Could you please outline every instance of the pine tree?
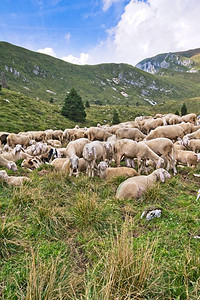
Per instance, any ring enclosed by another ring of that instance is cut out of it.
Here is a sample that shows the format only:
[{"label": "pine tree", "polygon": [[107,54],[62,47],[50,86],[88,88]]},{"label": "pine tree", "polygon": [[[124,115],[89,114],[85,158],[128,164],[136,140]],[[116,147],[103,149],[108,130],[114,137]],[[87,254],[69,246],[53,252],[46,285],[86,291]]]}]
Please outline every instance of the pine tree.
[{"label": "pine tree", "polygon": [[51,97],[49,102],[52,103],[54,103],[54,99]]},{"label": "pine tree", "polygon": [[181,116],[183,116],[187,114],[187,108],[185,103],[184,102],[181,108]]},{"label": "pine tree", "polygon": [[90,108],[90,104],[88,100],[87,100],[85,104],[85,106],[86,108]]},{"label": "pine tree", "polygon": [[178,116],[180,115],[178,110],[176,110],[175,115],[179,115]]},{"label": "pine tree", "polygon": [[120,122],[120,121],[118,113],[116,110],[114,110],[113,115],[112,123],[113,125],[121,123]]},{"label": "pine tree", "polygon": [[74,121],[81,122],[85,121],[86,116],[85,109],[83,102],[81,97],[73,87],[70,92],[65,99],[64,104],[60,113],[69,119]]}]

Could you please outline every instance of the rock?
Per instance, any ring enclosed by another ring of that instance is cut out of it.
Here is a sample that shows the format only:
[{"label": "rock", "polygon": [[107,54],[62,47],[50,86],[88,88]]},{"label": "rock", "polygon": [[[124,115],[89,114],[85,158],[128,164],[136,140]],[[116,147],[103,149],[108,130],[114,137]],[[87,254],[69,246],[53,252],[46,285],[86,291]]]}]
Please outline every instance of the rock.
[{"label": "rock", "polygon": [[146,208],[141,215],[141,220],[144,217],[146,217],[147,221],[153,220],[152,219],[157,217],[157,218],[161,217],[162,211],[162,209],[158,207],[148,207],[150,208]]}]

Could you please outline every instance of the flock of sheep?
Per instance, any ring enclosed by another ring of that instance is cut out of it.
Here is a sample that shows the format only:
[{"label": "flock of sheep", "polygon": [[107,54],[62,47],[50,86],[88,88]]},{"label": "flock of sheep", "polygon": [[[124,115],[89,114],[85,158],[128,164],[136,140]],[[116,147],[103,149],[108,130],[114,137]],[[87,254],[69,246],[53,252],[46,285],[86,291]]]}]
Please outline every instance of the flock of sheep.
[{"label": "flock of sheep", "polygon": [[[0,167],[11,169],[13,172],[17,170],[16,161],[23,159],[21,166],[31,171],[39,167],[44,163],[48,163],[52,165],[56,171],[61,171],[70,176],[74,175],[79,176],[79,172],[86,172],[86,175],[90,177],[97,175],[104,179],[109,179],[118,176],[130,177],[119,185],[115,196],[120,199],[140,198],[148,188],[149,188],[158,180],[163,182],[170,177],[169,171],[172,170],[173,174],[177,174],[176,164],[178,164],[196,168],[200,160],[200,128],[199,121],[196,114],[192,113],[181,117],[173,114],[136,117],[134,121],[126,122],[111,126],[98,124],[96,127],[84,128],[80,128],[77,124],[74,129],[37,131],[21,132],[17,134],[5,132],[0,132]],[[29,177],[23,177],[9,176],[5,170],[0,170],[0,180],[5,182],[10,185],[18,186],[29,180]],[[121,166],[122,159],[125,160],[126,166]],[[135,169],[135,161],[137,161],[137,172]],[[110,167],[111,163],[115,163],[115,167]],[[139,175],[144,172],[147,175]]]}]

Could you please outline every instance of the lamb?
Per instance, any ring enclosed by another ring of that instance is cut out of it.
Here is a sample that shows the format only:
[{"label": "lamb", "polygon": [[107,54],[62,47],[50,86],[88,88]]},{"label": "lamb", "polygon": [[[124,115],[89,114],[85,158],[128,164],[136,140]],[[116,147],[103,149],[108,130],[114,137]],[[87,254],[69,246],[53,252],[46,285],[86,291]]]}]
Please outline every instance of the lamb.
[{"label": "lamb", "polygon": [[187,165],[189,167],[196,167],[199,161],[198,155],[194,152],[190,151],[179,150],[175,150],[175,157],[177,161],[178,162],[184,165]]},{"label": "lamb", "polygon": [[0,155],[0,166],[5,167],[13,171],[17,171],[17,167],[15,163],[16,162],[10,161],[8,161],[8,160],[4,158]]},{"label": "lamb", "polygon": [[99,163],[98,168],[100,178],[105,179],[111,179],[118,176],[131,177],[140,175],[132,168],[124,167],[120,167],[112,168],[107,166],[109,165],[105,162],[103,161]]},{"label": "lamb", "polygon": [[15,186],[19,186],[23,185],[24,182],[30,181],[30,178],[23,176],[18,177],[14,176],[8,176],[7,172],[5,170],[1,170],[0,173],[0,180],[5,181],[8,185]]},{"label": "lamb", "polygon": [[57,158],[55,159],[50,163],[53,167],[54,165],[54,167],[56,171],[60,171],[66,173],[68,176],[70,172],[70,160],[67,158]]},{"label": "lamb", "polygon": [[122,139],[126,138],[135,140],[136,141],[140,141],[144,139],[146,135],[143,134],[139,129],[135,128],[120,128],[116,131],[115,135],[116,134],[117,139]]},{"label": "lamb", "polygon": [[184,134],[184,130],[178,125],[169,125],[167,126],[162,126],[158,127],[154,130],[153,130],[146,136],[144,140],[149,140],[162,137],[169,138],[171,140],[175,140],[175,141],[179,138],[177,137],[183,138]]},{"label": "lamb", "polygon": [[121,183],[118,188],[116,194],[116,198],[119,199],[139,199],[149,188],[153,187],[153,186],[157,180],[160,180],[161,182],[165,182],[165,180],[170,178],[170,174],[164,169],[160,168],[151,173],[150,175],[146,176],[138,176],[131,178],[128,179]]}]

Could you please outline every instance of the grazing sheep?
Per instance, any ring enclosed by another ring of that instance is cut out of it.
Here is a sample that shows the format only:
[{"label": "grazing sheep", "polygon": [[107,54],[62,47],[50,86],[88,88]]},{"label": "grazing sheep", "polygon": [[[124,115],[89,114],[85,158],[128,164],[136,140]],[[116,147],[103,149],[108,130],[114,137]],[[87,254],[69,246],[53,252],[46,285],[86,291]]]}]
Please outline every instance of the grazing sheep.
[{"label": "grazing sheep", "polygon": [[5,170],[1,170],[0,173],[0,180],[4,181],[9,185],[15,186],[19,186],[24,185],[22,184],[26,181],[30,181],[30,178],[23,176],[18,177],[14,176],[8,176],[7,172]]},{"label": "grazing sheep", "polygon": [[149,134],[150,131],[155,129],[160,126],[163,126],[164,124],[163,120],[160,118],[156,118],[158,119],[150,119],[146,120],[145,124],[143,125],[142,130],[144,133]]},{"label": "grazing sheep", "polygon": [[157,155],[162,156],[167,164],[166,168],[168,172],[170,170],[168,169],[173,169],[174,174],[178,173],[177,172],[175,165],[176,164],[174,151],[174,147],[173,143],[170,139],[166,138],[155,138],[157,139],[147,140],[149,141],[144,141],[145,144],[154,151]]},{"label": "grazing sheep", "polygon": [[23,152],[24,150],[21,145],[17,144],[14,149],[10,152],[5,152],[1,154],[1,158],[2,157],[10,161],[16,162],[20,159],[21,159],[20,155],[22,150]]},{"label": "grazing sheep", "polygon": [[50,145],[55,148],[60,148],[62,145],[60,141],[59,140],[55,140],[52,139],[48,140],[47,139],[47,144]]},{"label": "grazing sheep", "polygon": [[112,134],[108,132],[104,129],[97,127],[90,127],[87,131],[88,139],[91,141],[97,140],[102,141],[106,141],[110,136],[111,138]]},{"label": "grazing sheep", "polygon": [[53,167],[54,165],[54,167],[56,171],[60,171],[66,173],[68,176],[70,172],[70,160],[67,158],[57,158],[55,159],[50,163]]},{"label": "grazing sheep", "polygon": [[7,138],[9,134],[10,133],[4,132],[0,132],[0,142],[3,146],[4,145],[7,143]]},{"label": "grazing sheep", "polygon": [[116,198],[119,199],[137,199],[141,197],[149,188],[153,187],[153,186],[157,180],[160,180],[161,182],[165,182],[165,180],[170,178],[170,175],[166,170],[161,168],[156,170],[149,175],[147,176],[138,176],[131,178],[128,179],[121,183],[118,188],[116,194]]},{"label": "grazing sheep", "polygon": [[30,137],[24,134],[16,134],[12,133],[8,135],[7,139],[7,143],[10,147],[14,148],[17,144],[23,145],[21,146],[26,147],[29,145]]},{"label": "grazing sheep", "polygon": [[168,139],[176,141],[179,138],[183,138],[184,134],[184,132],[183,128],[178,125],[169,125],[167,126],[162,126],[158,127],[150,132],[145,138],[144,140],[149,140],[157,138],[162,138],[160,137],[168,138]]},{"label": "grazing sheep", "polygon": [[144,139],[145,137],[145,135],[137,128],[120,128],[116,131],[115,135],[116,134],[117,139],[122,139],[126,138],[128,139],[132,139],[136,141],[140,141]]},{"label": "grazing sheep", "polygon": [[115,159],[117,167],[119,167],[122,156],[133,159],[133,158],[137,158],[138,164],[138,173],[140,173],[141,169],[141,162],[142,160],[151,159],[155,162],[156,166],[156,168],[160,168],[162,163],[164,163],[164,159],[160,157],[153,151],[143,142],[137,142],[127,139],[121,139],[123,140],[119,140],[115,143],[114,148]]},{"label": "grazing sheep", "polygon": [[192,124],[196,125],[197,123],[197,118],[196,114],[192,113],[188,114],[187,114],[181,117],[181,121],[186,122],[192,123]]},{"label": "grazing sheep", "polygon": [[193,139],[200,139],[200,129],[198,129],[198,130],[190,134],[188,134],[184,136],[183,140],[185,140],[190,139],[188,140]]},{"label": "grazing sheep", "polygon": [[98,168],[100,178],[105,179],[111,179],[118,176],[131,177],[140,175],[132,168],[124,167],[120,167],[112,168],[107,166],[109,165],[105,162],[103,161],[99,163]]}]

